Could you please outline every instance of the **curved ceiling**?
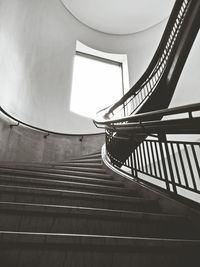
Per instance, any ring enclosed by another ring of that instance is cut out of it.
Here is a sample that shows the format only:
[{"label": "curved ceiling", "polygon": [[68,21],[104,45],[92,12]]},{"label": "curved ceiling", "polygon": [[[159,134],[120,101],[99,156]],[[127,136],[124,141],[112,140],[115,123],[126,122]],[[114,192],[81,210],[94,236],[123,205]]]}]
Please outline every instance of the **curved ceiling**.
[{"label": "curved ceiling", "polygon": [[94,29],[105,33],[114,34],[129,34],[141,31],[153,26],[157,24],[167,17],[168,17],[174,4],[175,0],[61,0],[62,2],[69,11],[75,17],[81,22]]}]

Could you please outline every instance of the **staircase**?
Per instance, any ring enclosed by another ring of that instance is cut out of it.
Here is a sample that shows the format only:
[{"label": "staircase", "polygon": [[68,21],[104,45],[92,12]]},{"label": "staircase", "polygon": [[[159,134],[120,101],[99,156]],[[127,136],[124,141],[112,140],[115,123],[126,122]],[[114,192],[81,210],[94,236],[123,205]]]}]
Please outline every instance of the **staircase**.
[{"label": "staircase", "polygon": [[137,189],[125,187],[123,182],[117,180],[105,171],[102,164],[100,153],[94,153],[71,161],[53,164],[25,163],[0,163],[0,266],[5,267],[46,267],[62,267],[66,266],[73,267],[91,266],[98,267],[123,267],[134,266],[138,267],[155,266],[197,266],[199,257],[200,241],[199,231],[189,219],[180,215],[164,213],[158,201],[142,197]]}]

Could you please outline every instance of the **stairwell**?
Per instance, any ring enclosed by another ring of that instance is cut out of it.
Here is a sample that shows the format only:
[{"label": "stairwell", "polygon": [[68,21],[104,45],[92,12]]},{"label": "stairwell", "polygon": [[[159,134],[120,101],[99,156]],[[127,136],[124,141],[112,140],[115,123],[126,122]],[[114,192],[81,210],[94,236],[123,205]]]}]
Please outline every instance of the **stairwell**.
[{"label": "stairwell", "polygon": [[117,180],[111,175],[106,172],[102,165],[100,152],[59,164],[1,163],[0,170],[0,266],[5,267],[16,266],[25,267],[38,266],[36,267],[91,266],[116,266],[177,266],[196,266],[199,258],[200,238],[198,229],[184,216],[174,214],[164,213],[158,201],[142,197],[137,189],[125,187],[123,182]]}]

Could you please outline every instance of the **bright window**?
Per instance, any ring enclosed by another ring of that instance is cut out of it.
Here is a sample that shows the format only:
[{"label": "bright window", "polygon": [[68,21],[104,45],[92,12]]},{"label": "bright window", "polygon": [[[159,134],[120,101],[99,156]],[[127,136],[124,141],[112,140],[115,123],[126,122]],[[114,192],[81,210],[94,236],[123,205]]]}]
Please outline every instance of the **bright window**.
[{"label": "bright window", "polygon": [[83,116],[89,117],[91,118],[95,116],[96,112],[105,107],[113,104],[122,97],[123,93],[122,63],[98,57],[77,52],[75,56],[74,63],[74,67],[71,98],[70,110],[73,112]]}]

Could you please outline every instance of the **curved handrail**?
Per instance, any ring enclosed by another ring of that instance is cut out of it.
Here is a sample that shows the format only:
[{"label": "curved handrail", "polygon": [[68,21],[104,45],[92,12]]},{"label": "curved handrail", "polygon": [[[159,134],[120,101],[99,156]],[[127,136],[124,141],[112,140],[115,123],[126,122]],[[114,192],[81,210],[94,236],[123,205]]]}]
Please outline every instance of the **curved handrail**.
[{"label": "curved handrail", "polygon": [[112,119],[112,118],[128,116],[132,114],[137,113],[144,103],[148,101],[150,97],[156,89],[163,76],[164,76],[165,70],[170,63],[170,59],[173,54],[173,49],[177,46],[177,42],[181,33],[181,29],[186,16],[190,6],[194,2],[191,0],[178,0],[175,4],[162,37],[158,47],[148,67],[142,76],[130,90],[117,102],[108,109],[103,115],[103,119]]},{"label": "curved handrail", "polygon": [[[170,108],[168,108],[160,110],[150,111],[152,112],[140,113],[135,115],[124,117],[123,118],[110,120],[108,124],[107,121],[104,121],[98,122],[97,128],[101,126],[108,129],[113,129],[113,127],[120,126],[131,125],[131,123],[136,122],[140,123],[148,121],[157,120],[158,115],[160,117],[171,115],[176,115],[180,114],[185,113],[191,114],[193,112],[200,111],[200,103],[196,103],[194,104],[186,105]],[[122,124],[125,122],[127,124]]]},{"label": "curved handrail", "polygon": [[41,132],[45,133],[44,137],[46,137],[52,134],[54,135],[65,136],[78,136],[80,137],[85,136],[102,135],[102,133],[85,134],[73,134],[61,133],[48,130],[46,130],[42,128],[37,127],[24,122],[16,118],[8,113],[0,106],[0,112],[2,113],[9,118],[17,122],[17,124],[15,125],[10,125],[10,127],[22,125],[35,130]]},{"label": "curved handrail", "polygon": [[[115,120],[119,118],[118,124],[123,124],[123,128],[125,129],[124,124],[127,124],[134,120],[134,116],[141,113],[150,112],[159,109],[167,108],[170,102],[174,92],[183,67],[199,29],[200,23],[200,1],[192,0],[177,0],[174,7],[168,23],[159,46],[154,56],[152,61],[143,76],[123,98],[113,106],[99,119],[94,120],[95,125],[99,127],[100,126],[107,129],[112,126],[111,132],[113,132],[112,137],[115,136],[115,138],[110,138],[109,143],[110,147],[112,147],[114,158],[122,165],[133,151],[144,141],[148,134],[144,131],[142,136],[130,145],[130,136],[135,135],[127,129],[122,132],[117,130]],[[156,116],[157,120],[161,120],[163,115],[160,113]],[[109,129],[106,133],[106,139],[109,134]],[[149,120],[146,116],[147,122]]]},{"label": "curved handrail", "polygon": [[[196,134],[200,135],[200,103],[197,104],[187,105],[168,109],[158,110],[132,116],[133,121],[129,122],[118,120],[109,125],[105,124],[106,132],[106,157],[109,163],[114,165],[114,169],[116,169],[122,173],[126,173],[131,178],[138,182],[144,183],[169,193],[171,197],[197,208],[196,202],[200,202],[200,163],[199,159],[200,145],[200,141],[196,138]],[[131,151],[125,161],[119,157],[115,150],[115,146],[117,143],[123,146],[128,142]],[[190,136],[189,138],[179,139],[180,134]],[[163,118],[163,120],[157,120],[158,116]],[[122,135],[116,135],[115,132],[120,132]],[[123,135],[124,132],[133,133]],[[143,138],[143,136],[148,136],[148,138]],[[176,114],[176,118],[172,117]]]}]

